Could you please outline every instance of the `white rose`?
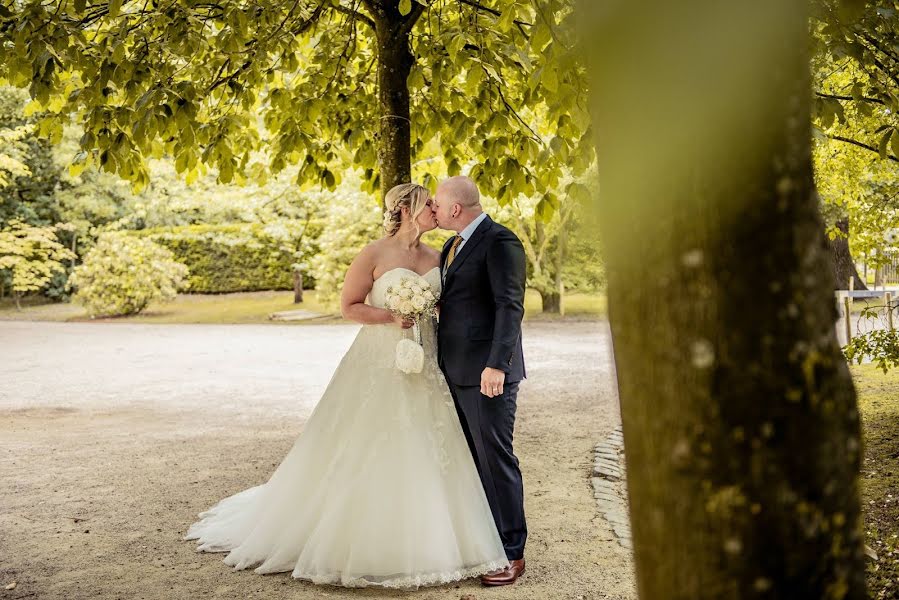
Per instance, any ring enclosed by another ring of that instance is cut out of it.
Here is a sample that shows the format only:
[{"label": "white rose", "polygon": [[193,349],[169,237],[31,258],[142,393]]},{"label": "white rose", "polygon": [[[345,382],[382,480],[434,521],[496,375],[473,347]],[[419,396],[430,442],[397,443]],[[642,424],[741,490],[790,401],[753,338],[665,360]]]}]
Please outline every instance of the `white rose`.
[{"label": "white rose", "polygon": [[424,297],[420,296],[415,296],[412,300],[412,304],[417,311],[420,311],[424,309],[427,303]]},{"label": "white rose", "polygon": [[421,294],[423,290],[422,287],[418,284],[416,283],[411,286],[411,290],[416,294]]},{"label": "white rose", "polygon": [[399,305],[399,300],[396,296],[392,296],[388,299],[387,304],[388,304],[388,308],[392,310],[396,310]]},{"label": "white rose", "polygon": [[426,300],[430,301],[434,299],[434,294],[429,290],[424,290],[423,295]]},{"label": "white rose", "polygon": [[410,289],[406,288],[401,288],[398,293],[401,298],[409,298],[412,296],[412,292]]},{"label": "white rose", "polygon": [[414,310],[412,303],[408,300],[403,300],[399,305],[398,309],[402,314],[406,315],[413,314]]}]

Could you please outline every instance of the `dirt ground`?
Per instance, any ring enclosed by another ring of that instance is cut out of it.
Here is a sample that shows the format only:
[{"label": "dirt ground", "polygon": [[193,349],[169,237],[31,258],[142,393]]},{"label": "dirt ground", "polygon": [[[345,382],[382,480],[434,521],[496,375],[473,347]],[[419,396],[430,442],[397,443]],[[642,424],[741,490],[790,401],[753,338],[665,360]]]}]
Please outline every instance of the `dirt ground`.
[{"label": "dirt ground", "polygon": [[196,515],[223,497],[265,481],[295,441],[336,364],[356,333],[356,326],[254,326],[2,322],[0,332],[0,598],[53,599],[310,598],[535,599],[635,599],[631,557],[616,542],[597,512],[590,481],[594,445],[619,422],[608,329],[605,323],[529,323],[524,330],[529,379],[521,386],[515,446],[523,468],[528,522],[527,572],[516,586],[486,590],[476,580],[414,591],[354,590],[317,586],[290,578],[289,573],[259,576],[250,570],[234,571],[222,562],[223,554],[196,553],[195,542],[181,540]]}]

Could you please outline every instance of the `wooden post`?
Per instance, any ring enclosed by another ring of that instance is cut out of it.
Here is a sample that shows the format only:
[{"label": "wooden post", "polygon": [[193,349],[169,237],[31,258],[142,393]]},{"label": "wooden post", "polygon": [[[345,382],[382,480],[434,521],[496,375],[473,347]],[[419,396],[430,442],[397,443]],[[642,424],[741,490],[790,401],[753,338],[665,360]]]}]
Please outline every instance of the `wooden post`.
[{"label": "wooden post", "polygon": [[846,332],[846,343],[848,344],[852,339],[852,329],[851,325],[850,304],[850,299],[848,295],[844,299],[845,328]]},{"label": "wooden post", "polygon": [[852,297],[852,293],[854,290],[854,277],[850,276],[849,279],[848,287],[849,293],[847,297],[849,300],[849,305],[850,309],[851,309],[853,301]]},{"label": "wooden post", "polygon": [[894,330],[893,316],[892,309],[892,292],[886,292],[885,296],[888,326],[890,331]]}]

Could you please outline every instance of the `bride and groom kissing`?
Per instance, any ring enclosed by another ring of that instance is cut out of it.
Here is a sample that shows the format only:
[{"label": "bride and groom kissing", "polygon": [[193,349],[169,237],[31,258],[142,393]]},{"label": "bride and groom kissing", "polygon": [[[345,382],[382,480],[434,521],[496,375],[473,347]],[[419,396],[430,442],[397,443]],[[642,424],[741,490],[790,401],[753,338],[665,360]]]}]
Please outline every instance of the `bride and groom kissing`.
[{"label": "bride and groom kissing", "polygon": [[[385,197],[384,236],[365,247],[349,266],[340,298],[343,316],[363,325],[290,451],[266,482],[220,500],[189,527],[185,540],[198,540],[198,551],[228,553],[223,562],[239,570],[254,567],[257,573],[291,572],[293,577],[318,583],[352,587],[378,586],[402,589],[442,584],[479,576],[485,586],[513,584],[524,571],[525,524],[522,477],[512,444],[518,387],[525,374],[521,338],[526,265],[522,243],[513,233],[484,214],[475,182],[459,175],[441,182],[433,198],[425,187],[410,182],[393,187]],[[406,373],[397,368],[393,351],[413,321],[387,309],[388,289],[409,277],[439,298],[438,315],[417,320],[425,360],[419,373]],[[421,242],[421,235],[437,227],[456,232],[439,253]]]}]

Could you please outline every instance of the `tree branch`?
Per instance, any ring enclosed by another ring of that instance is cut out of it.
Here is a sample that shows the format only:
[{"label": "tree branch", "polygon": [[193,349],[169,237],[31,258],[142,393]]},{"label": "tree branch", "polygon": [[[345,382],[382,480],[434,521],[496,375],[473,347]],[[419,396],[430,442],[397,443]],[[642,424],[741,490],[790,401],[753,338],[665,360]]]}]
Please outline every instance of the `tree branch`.
[{"label": "tree branch", "polygon": [[412,5],[412,10],[406,17],[400,29],[401,32],[406,33],[412,30],[413,27],[424,12],[425,6],[413,0]]},{"label": "tree branch", "polygon": [[[899,87],[899,77],[882,63],[876,56],[872,56],[871,59],[874,65],[879,69],[895,84]],[[879,51],[892,60],[893,56],[878,45],[876,41],[863,33],[855,32],[856,39],[863,39],[873,46],[874,49]]]},{"label": "tree branch", "polygon": [[[830,139],[850,144],[869,150],[879,155],[880,153],[878,149],[862,142],[841,136],[827,134]],[[899,158],[893,155],[888,153],[887,158],[895,162],[899,162]]]},{"label": "tree branch", "polygon": [[885,102],[877,98],[867,97],[855,98],[851,96],[845,96],[829,94],[821,92],[816,92],[817,97],[826,98],[849,101],[864,101],[878,104],[885,105]]},{"label": "tree branch", "polygon": [[337,12],[351,16],[352,18],[363,22],[374,30],[376,27],[374,20],[358,11],[351,8],[340,5],[333,5],[332,8]]},{"label": "tree branch", "polygon": [[[473,0],[459,0],[460,3],[470,6],[478,10],[489,13],[498,17],[502,15],[501,11],[487,7]],[[514,20],[514,23],[519,26],[524,26],[531,27],[534,25],[525,21]]]}]

